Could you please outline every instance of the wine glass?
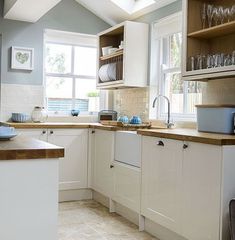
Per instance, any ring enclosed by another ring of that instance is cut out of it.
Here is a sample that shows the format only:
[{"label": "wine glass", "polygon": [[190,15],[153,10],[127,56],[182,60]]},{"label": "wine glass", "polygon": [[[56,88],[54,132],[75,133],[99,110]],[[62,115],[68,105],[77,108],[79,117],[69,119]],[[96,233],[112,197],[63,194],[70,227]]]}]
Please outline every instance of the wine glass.
[{"label": "wine glass", "polygon": [[214,22],[215,24],[213,25],[217,26],[220,20],[220,12],[218,8],[216,7],[213,8]]},{"label": "wine glass", "polygon": [[225,8],[223,12],[224,17],[225,21],[225,22],[229,22],[230,18],[229,19],[230,13],[230,9],[229,8]]},{"label": "wine glass", "polygon": [[218,13],[220,17],[220,24],[223,24],[224,22],[224,8],[222,6],[218,6]]},{"label": "wine glass", "polygon": [[209,27],[212,27],[212,24],[214,12],[214,6],[212,4],[208,4],[207,7],[207,11],[208,23]]},{"label": "wine glass", "polygon": [[207,10],[207,4],[205,3],[203,3],[201,10],[201,14],[202,28],[205,29],[206,28],[206,24]]}]

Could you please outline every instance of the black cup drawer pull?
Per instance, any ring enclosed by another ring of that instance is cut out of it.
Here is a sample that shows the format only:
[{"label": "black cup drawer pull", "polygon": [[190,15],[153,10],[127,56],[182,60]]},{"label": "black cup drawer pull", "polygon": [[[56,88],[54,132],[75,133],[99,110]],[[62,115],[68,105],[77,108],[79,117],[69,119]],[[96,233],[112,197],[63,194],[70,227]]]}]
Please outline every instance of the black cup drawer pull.
[{"label": "black cup drawer pull", "polygon": [[51,129],[50,134],[54,134],[54,131],[52,130]]},{"label": "black cup drawer pull", "polygon": [[188,144],[184,144],[183,147],[183,149],[187,149],[188,148]]},{"label": "black cup drawer pull", "polygon": [[163,141],[158,141],[157,145],[160,146],[164,146],[164,145]]},{"label": "black cup drawer pull", "polygon": [[46,130],[44,130],[43,129],[42,134],[46,134]]}]

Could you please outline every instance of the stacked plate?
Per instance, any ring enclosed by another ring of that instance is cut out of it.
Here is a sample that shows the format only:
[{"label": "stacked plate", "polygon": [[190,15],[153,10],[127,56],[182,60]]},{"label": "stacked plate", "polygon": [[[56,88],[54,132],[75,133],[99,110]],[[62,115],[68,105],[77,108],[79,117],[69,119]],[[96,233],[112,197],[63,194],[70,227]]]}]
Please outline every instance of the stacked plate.
[{"label": "stacked plate", "polygon": [[108,64],[102,65],[100,69],[99,70],[99,77],[102,82],[113,81],[117,80],[116,79],[116,65],[118,64],[114,63],[112,63]]}]

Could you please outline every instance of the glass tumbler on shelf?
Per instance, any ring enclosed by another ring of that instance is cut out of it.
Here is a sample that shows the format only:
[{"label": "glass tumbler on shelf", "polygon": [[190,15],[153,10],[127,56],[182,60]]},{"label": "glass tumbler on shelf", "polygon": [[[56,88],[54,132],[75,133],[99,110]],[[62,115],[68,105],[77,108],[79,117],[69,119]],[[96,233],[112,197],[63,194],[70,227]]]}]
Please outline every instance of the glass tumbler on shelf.
[{"label": "glass tumbler on shelf", "polygon": [[191,56],[189,60],[189,69],[192,71],[196,70],[196,61],[194,56]]},{"label": "glass tumbler on shelf", "polygon": [[233,51],[232,54],[232,65],[235,65],[235,51]]}]

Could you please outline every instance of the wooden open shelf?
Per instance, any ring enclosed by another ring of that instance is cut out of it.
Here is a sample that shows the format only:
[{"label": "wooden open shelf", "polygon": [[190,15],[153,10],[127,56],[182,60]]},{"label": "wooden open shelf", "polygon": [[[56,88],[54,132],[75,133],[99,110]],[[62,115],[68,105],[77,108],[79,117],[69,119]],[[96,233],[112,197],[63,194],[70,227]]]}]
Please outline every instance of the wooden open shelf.
[{"label": "wooden open shelf", "polygon": [[219,37],[227,35],[234,33],[235,33],[235,21],[231,21],[233,22],[230,22],[216,26],[193,32],[188,34],[188,37],[191,37],[201,39],[210,39],[215,37]]},{"label": "wooden open shelf", "polygon": [[111,54],[103,56],[100,57],[100,60],[103,60],[101,61],[106,60],[116,57],[123,55],[123,49],[119,50],[117,50],[117,51]]}]

